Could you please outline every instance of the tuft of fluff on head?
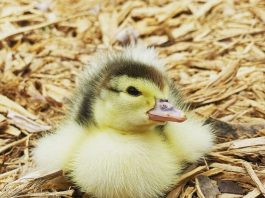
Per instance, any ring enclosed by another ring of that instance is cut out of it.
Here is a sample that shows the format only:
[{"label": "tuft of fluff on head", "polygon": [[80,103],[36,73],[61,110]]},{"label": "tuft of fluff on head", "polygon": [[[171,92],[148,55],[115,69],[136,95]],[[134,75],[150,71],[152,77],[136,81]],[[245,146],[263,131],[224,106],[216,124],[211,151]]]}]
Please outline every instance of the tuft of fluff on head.
[{"label": "tuft of fluff on head", "polygon": [[106,64],[115,60],[121,59],[130,60],[142,63],[151,67],[155,67],[157,69],[161,71],[164,71],[164,62],[160,59],[158,58],[158,54],[154,47],[148,47],[141,43],[140,44],[136,44],[127,46],[120,51],[116,51],[114,50],[105,52],[101,52],[97,53],[94,57],[91,57],[91,61],[90,62],[85,68],[84,74],[83,77],[85,77],[84,75],[85,75],[89,77],[98,73]]},{"label": "tuft of fluff on head", "polygon": [[141,44],[137,44],[135,45],[127,46],[124,50],[122,54],[123,57],[127,59],[132,60],[143,63],[150,66],[154,67],[157,69],[164,71],[164,64],[162,60],[158,58],[158,54],[154,47],[146,47],[145,45]]}]

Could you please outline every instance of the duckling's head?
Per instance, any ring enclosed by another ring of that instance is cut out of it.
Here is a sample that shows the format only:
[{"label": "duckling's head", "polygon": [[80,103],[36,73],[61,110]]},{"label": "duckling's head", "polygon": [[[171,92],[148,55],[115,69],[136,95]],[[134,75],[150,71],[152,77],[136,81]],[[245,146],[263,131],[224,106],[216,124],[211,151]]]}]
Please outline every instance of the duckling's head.
[{"label": "duckling's head", "polygon": [[[170,82],[162,69],[157,66],[161,64],[149,55],[154,55],[153,49],[141,47],[142,55],[139,54],[139,46],[135,47],[127,48],[124,52],[120,52],[114,55],[112,54],[103,58],[104,60],[97,63],[98,68],[93,71],[83,79],[79,93],[79,100],[76,114],[76,121],[82,125],[93,124],[100,127],[107,127],[126,132],[140,132],[159,125],[162,125],[169,121],[180,122],[185,121],[185,116],[183,112],[175,106],[179,98],[173,98],[177,94],[172,92],[172,87]],[[150,56],[149,59],[143,56]]]}]

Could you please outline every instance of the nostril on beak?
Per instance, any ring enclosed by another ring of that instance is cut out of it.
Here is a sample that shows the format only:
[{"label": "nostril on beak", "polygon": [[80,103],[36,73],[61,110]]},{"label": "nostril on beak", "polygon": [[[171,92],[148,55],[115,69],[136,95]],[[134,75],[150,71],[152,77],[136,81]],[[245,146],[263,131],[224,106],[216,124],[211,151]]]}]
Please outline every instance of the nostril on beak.
[{"label": "nostril on beak", "polygon": [[168,107],[168,106],[164,104],[160,104],[162,105],[160,106],[162,110],[166,110]]},{"label": "nostril on beak", "polygon": [[167,99],[159,99],[158,102],[158,107],[163,111],[169,111],[173,109],[174,107],[172,104],[171,105]]},{"label": "nostril on beak", "polygon": [[170,102],[166,99],[159,99],[159,102]]}]

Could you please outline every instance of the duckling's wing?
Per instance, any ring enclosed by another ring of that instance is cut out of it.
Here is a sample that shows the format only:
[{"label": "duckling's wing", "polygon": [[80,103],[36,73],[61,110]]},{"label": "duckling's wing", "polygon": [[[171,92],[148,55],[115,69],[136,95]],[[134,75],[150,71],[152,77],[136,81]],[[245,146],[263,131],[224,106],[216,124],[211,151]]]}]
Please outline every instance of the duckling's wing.
[{"label": "duckling's wing", "polygon": [[55,133],[49,134],[41,138],[38,142],[36,147],[33,151],[33,158],[37,166],[37,169],[48,171],[50,170],[61,169],[65,170],[71,158],[75,151],[75,147],[78,145],[82,138],[82,132],[79,126],[71,122],[62,126]]},{"label": "duckling's wing", "polygon": [[176,155],[181,161],[193,162],[197,160],[205,154],[210,151],[214,143],[215,136],[213,128],[209,125],[204,124],[204,122],[190,116],[185,122],[181,123],[168,123],[163,129],[168,141],[171,145],[173,151]]}]

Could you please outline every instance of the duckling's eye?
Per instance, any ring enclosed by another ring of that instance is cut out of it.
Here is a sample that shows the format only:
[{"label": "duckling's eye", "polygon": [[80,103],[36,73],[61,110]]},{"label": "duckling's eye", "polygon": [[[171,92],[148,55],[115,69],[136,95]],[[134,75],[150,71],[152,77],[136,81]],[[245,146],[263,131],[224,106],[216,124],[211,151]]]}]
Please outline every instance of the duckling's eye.
[{"label": "duckling's eye", "polygon": [[142,93],[136,88],[132,86],[129,86],[126,90],[127,93],[133,96],[140,96]]}]

